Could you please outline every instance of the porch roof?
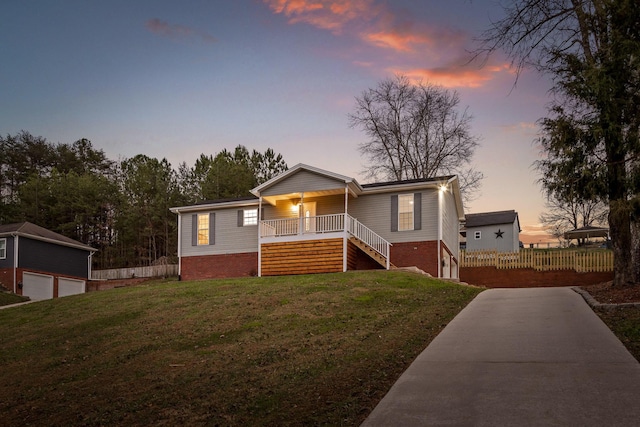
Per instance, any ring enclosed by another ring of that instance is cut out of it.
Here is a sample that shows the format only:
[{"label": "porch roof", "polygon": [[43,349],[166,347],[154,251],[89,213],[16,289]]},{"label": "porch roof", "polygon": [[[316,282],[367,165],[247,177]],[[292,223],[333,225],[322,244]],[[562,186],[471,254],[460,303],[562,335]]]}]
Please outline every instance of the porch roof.
[{"label": "porch roof", "polygon": [[357,197],[362,193],[363,189],[361,185],[353,178],[311,166],[305,164],[299,163],[281,174],[252,189],[251,193],[258,197],[261,197],[269,203],[275,204],[277,200],[289,199],[299,197],[300,193],[296,192],[283,194],[269,195],[264,194],[270,188],[301,171],[306,171],[335,181],[339,185],[334,188],[317,189],[312,191],[304,191],[305,197],[315,197],[339,194],[344,194],[346,188],[349,193],[352,197]]}]

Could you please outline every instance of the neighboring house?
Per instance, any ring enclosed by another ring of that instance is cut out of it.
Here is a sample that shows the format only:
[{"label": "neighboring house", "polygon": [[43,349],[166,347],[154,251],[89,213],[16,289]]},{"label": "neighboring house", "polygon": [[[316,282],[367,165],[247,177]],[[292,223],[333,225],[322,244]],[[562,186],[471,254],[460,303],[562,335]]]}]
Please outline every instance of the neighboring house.
[{"label": "neighboring house", "polygon": [[439,178],[360,185],[355,179],[303,164],[299,164],[252,190],[254,196],[239,199],[210,202],[171,209],[178,217],[178,249],[180,278],[187,280],[219,277],[258,276],[335,272],[362,269],[415,266],[437,277],[458,278],[459,225],[464,215],[457,176]]},{"label": "neighboring house", "polygon": [[462,232],[466,237],[466,248],[467,252],[481,250],[495,250],[499,252],[519,252],[519,232],[521,231],[517,212],[513,210],[507,211],[503,211],[471,214],[467,214],[465,218],[465,226]]},{"label": "neighboring house", "polygon": [[0,284],[14,293],[27,296],[34,300],[48,299],[80,293],[84,293],[86,289],[86,280],[90,279],[91,269],[91,257],[96,250],[86,245],[31,223],[30,222],[0,225]]}]

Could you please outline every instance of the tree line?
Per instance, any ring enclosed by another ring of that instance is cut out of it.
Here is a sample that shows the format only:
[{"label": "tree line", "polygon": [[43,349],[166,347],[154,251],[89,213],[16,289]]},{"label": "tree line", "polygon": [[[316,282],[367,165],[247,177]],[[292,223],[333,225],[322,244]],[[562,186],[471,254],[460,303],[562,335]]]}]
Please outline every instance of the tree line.
[{"label": "tree line", "polygon": [[250,195],[250,189],[288,169],[282,155],[269,148],[265,152],[251,151],[239,144],[232,152],[225,149],[213,155],[201,154],[192,167],[182,162],[175,170],[166,158],[158,159],[141,154],[127,159],[115,161],[108,158],[102,150],[96,149],[88,139],[81,139],[72,143],[52,143],[43,138],[23,131],[13,135],[0,136],[0,223],[31,222],[98,249],[93,259],[93,267],[97,269],[116,268],[151,265],[167,258],[174,261],[177,251],[177,225],[175,215],[168,211],[170,207],[194,204],[202,201],[243,197]]}]

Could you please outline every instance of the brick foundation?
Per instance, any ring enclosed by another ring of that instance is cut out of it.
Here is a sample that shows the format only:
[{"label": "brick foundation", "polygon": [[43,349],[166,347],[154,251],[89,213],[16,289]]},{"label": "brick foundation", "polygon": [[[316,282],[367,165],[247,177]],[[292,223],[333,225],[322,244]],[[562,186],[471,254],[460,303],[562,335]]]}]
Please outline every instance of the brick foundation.
[{"label": "brick foundation", "polygon": [[2,268],[4,269],[0,269],[0,286],[12,292],[13,292],[14,288],[13,277],[13,268]]},{"label": "brick foundation", "polygon": [[408,267],[415,266],[435,277],[438,277],[438,270],[437,241],[428,241],[426,242],[394,243],[391,249],[391,256],[390,261],[397,267]]},{"label": "brick foundation", "polygon": [[537,287],[582,286],[610,281],[613,280],[613,272],[578,273],[572,270],[538,271],[531,269],[497,269],[494,267],[466,267],[460,269],[460,280],[470,284],[492,288],[514,288]]},{"label": "brick foundation", "polygon": [[244,277],[249,276],[256,276],[258,269],[258,252],[250,252],[248,253],[242,253],[204,256],[184,257],[180,259],[181,267],[181,280],[194,280],[214,278]]}]

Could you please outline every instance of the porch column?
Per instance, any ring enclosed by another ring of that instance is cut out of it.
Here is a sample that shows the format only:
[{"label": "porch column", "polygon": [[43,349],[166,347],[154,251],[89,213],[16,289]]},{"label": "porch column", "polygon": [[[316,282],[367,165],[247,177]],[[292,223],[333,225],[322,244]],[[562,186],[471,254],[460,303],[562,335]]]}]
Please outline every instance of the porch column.
[{"label": "porch column", "polygon": [[262,196],[260,195],[259,199],[258,222],[258,277],[261,277],[261,252],[262,224]]},{"label": "porch column", "polygon": [[305,210],[304,205],[304,192],[300,192],[300,205],[298,209],[299,223],[299,227],[298,234],[300,235],[304,234],[304,214]]},{"label": "porch column", "polygon": [[346,272],[348,268],[347,261],[348,243],[348,184],[345,187],[344,219],[343,230],[344,234],[343,241],[343,272]]}]

